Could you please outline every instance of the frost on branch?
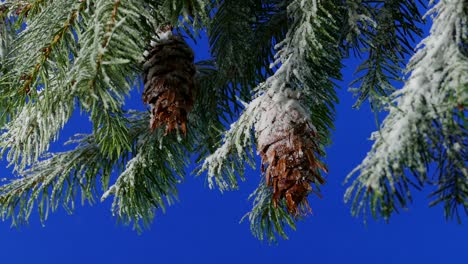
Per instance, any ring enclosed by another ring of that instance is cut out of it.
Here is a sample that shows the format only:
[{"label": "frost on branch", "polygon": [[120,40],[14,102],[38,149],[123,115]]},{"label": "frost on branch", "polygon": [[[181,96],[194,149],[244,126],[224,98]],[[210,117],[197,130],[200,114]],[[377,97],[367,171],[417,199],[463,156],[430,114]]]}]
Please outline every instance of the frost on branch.
[{"label": "frost on branch", "polygon": [[68,94],[61,93],[57,92],[58,85],[49,91],[44,91],[35,102],[31,102],[25,105],[19,112],[15,119],[4,126],[4,130],[0,137],[0,153],[8,152],[7,159],[10,163],[15,165],[15,170],[21,170],[39,159],[48,149],[51,141],[55,141],[58,137],[59,131],[63,127],[70,117],[74,108],[72,97]]},{"label": "frost on branch", "polygon": [[[242,114],[225,135],[222,146],[204,161],[202,170],[208,170],[210,186],[218,185],[219,189],[224,190],[237,187],[236,171],[242,176],[245,161],[252,162],[252,139],[255,138],[258,152],[262,158],[263,167],[267,169],[265,176],[268,180],[263,181],[250,197],[253,201],[253,208],[244,218],[248,218],[253,234],[260,239],[266,238],[272,242],[278,234],[286,239],[285,226],[296,228],[292,216],[298,216],[308,210],[306,197],[309,192],[314,192],[311,183],[318,185],[323,182],[318,169],[326,170],[317,157],[323,155],[322,149],[329,139],[329,131],[332,126],[334,111],[333,106],[337,99],[332,78],[339,79],[341,54],[338,49],[338,40],[339,30],[333,17],[335,11],[329,3],[322,1],[291,1],[287,8],[288,19],[291,19],[285,38],[276,45],[277,52],[271,67],[276,69],[275,73],[257,86],[254,98],[246,107]],[[251,131],[255,128],[255,134]]]},{"label": "frost on branch", "polygon": [[[6,15],[5,13],[7,9],[5,6],[0,6],[0,62],[2,62],[6,57],[9,51],[8,48],[11,36],[10,35],[8,31],[7,23],[6,19]],[[0,66],[0,69],[4,67]]]},{"label": "frost on branch", "polygon": [[[467,138],[467,120],[465,116],[468,98],[468,57],[462,51],[467,42],[468,26],[468,11],[464,0],[456,1],[441,1],[430,10],[427,15],[431,15],[434,21],[429,36],[420,43],[418,52],[411,58],[407,70],[411,73],[403,88],[392,95],[394,106],[388,106],[390,111],[380,130],[373,133],[371,138],[375,141],[371,150],[359,166],[350,173],[348,179],[357,173],[356,178],[345,194],[345,201],[352,200],[353,214],[364,213],[369,206],[375,218],[379,214],[387,219],[399,206],[406,207],[407,200],[411,200],[409,185],[421,186],[429,180],[427,176],[427,167],[432,161],[437,163],[438,176],[430,182],[436,182],[437,189],[432,195],[438,198],[431,204],[443,202],[446,216],[458,215],[458,204],[468,210],[468,172],[466,168],[468,143]],[[416,176],[414,182],[405,176],[405,169],[408,169]]]},{"label": "frost on branch", "polygon": [[72,212],[75,206],[77,193],[81,193],[82,198],[82,202],[86,201],[93,203],[95,194],[97,191],[96,183],[97,183],[96,177],[101,177],[103,184],[108,181],[113,167],[116,162],[109,160],[101,154],[93,136],[89,135],[78,135],[68,143],[78,144],[75,149],[69,151],[46,155],[46,159],[37,162],[25,170],[22,170],[18,178],[5,182],[0,185],[0,216],[2,220],[11,218],[13,226],[27,223],[31,214],[36,207],[42,222],[46,220],[50,211],[55,211],[61,204],[68,212]]},{"label": "frost on branch", "polygon": [[[137,150],[133,157],[127,162],[125,168],[119,176],[116,182],[105,192],[101,198],[103,200],[113,195],[112,211],[123,223],[128,224],[133,223],[134,228],[141,231],[140,222],[146,227],[151,223],[157,209],[162,209],[164,212],[165,207],[172,204],[176,198],[177,194],[177,185],[183,178],[185,172],[184,169],[187,163],[186,150],[176,143],[175,137],[164,137],[161,128],[152,133],[144,127],[137,129],[140,133],[135,147]],[[147,118],[142,120],[146,122]]]},{"label": "frost on branch", "polygon": [[[228,190],[237,188],[237,181],[236,172],[242,177],[244,165],[244,161],[248,161],[253,167],[253,153],[252,149],[253,141],[252,130],[259,112],[257,111],[258,107],[261,102],[262,97],[258,97],[248,104],[242,114],[237,121],[232,124],[230,129],[225,133],[222,146],[218,148],[215,152],[206,158],[202,166],[201,171],[207,170],[208,174],[208,182],[210,188],[218,187],[220,191]],[[229,162],[232,166],[226,166]]]}]

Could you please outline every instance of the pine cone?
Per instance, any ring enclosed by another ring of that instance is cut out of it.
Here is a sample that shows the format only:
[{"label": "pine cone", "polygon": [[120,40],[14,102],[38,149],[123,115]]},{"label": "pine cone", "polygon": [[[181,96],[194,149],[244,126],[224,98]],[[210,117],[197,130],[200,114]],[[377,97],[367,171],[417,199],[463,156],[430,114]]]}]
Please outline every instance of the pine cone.
[{"label": "pine cone", "polygon": [[143,102],[151,105],[151,117],[150,126],[151,130],[166,124],[166,134],[179,127],[184,135],[186,134],[186,125],[188,112],[192,109],[194,101],[194,77],[196,70],[194,63],[194,53],[181,37],[175,36],[170,32],[166,32],[160,35],[160,39],[148,52],[147,59],[144,65],[144,70],[143,74],[144,82]]},{"label": "pine cone", "polygon": [[265,173],[266,184],[273,187],[273,193],[272,202],[276,208],[284,197],[288,211],[291,215],[296,216],[310,212],[310,208],[307,199],[309,193],[314,191],[310,183],[324,184],[325,180],[321,177],[319,168],[326,172],[326,168],[317,158],[316,154],[322,154],[317,142],[318,136],[316,130],[310,122],[305,109],[299,104],[297,92],[287,90],[273,94],[265,94],[266,98],[261,106],[263,112],[260,120],[255,126],[257,138],[257,148],[262,160],[262,173]]}]

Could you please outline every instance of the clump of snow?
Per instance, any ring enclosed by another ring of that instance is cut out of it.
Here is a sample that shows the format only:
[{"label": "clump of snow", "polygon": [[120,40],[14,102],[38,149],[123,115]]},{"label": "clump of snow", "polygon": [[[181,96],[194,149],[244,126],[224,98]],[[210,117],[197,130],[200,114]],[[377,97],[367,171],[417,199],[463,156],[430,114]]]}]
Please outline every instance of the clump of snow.
[{"label": "clump of snow", "polygon": [[121,188],[133,188],[135,183],[135,178],[138,173],[140,168],[145,167],[145,161],[142,154],[140,152],[127,163],[124,171],[120,175],[116,183],[109,188],[101,197],[101,201],[105,200],[111,195],[118,195]]},{"label": "clump of snow", "polygon": [[[259,107],[260,114],[259,115],[259,119],[255,124],[255,129],[257,136],[257,144],[261,146],[265,146],[270,144],[287,131],[292,130],[294,124],[300,123],[309,122],[308,113],[302,106],[297,99],[300,93],[290,89],[286,89],[277,93],[268,92],[263,95],[262,102]],[[274,122],[277,120],[281,120],[281,122]]]},{"label": "clump of snow", "polygon": [[158,40],[162,42],[163,41],[169,40],[173,35],[172,31],[168,30],[169,31],[162,31],[158,30],[157,32]]}]

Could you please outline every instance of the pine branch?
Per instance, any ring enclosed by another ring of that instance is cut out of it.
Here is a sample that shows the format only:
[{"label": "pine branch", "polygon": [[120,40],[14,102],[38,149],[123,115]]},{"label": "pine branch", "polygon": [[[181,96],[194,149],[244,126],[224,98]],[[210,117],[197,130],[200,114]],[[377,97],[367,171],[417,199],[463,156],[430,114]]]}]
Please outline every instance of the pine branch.
[{"label": "pine branch", "polygon": [[[265,112],[265,106],[272,105],[267,99],[292,89],[298,92],[295,98],[303,106],[308,104],[309,108],[304,108],[311,123],[316,127],[319,140],[317,151],[323,154],[321,149],[328,141],[329,130],[332,126],[333,114],[333,105],[336,100],[333,84],[330,79],[339,77],[339,71],[341,55],[338,51],[338,28],[333,24],[332,15],[326,10],[333,10],[332,6],[327,6],[311,1],[294,1],[288,5],[288,15],[292,21],[285,38],[277,45],[278,49],[274,65],[278,65],[276,72],[263,83],[257,86],[255,98],[249,103],[237,121],[231,125],[223,140],[223,145],[213,154],[207,158],[202,166],[202,170],[207,170],[210,187],[217,186],[221,191],[237,188],[237,179],[234,172],[239,173],[242,180],[243,165],[239,160],[253,161],[249,154],[252,144],[252,128],[257,126],[264,119],[275,118]],[[254,194],[254,207],[249,217],[251,221],[251,228],[258,238],[263,238],[266,233],[269,240],[274,239],[274,233],[284,235],[282,224],[290,222],[289,215],[284,212],[285,201],[272,211],[271,204],[265,202],[267,196],[271,198],[271,194],[263,193],[270,188],[259,188]],[[256,141],[260,140],[257,134]],[[278,107],[284,111],[287,109]],[[278,117],[284,114],[280,112]]]},{"label": "pine branch", "polygon": [[[173,203],[177,195],[177,184],[183,180],[190,155],[194,153],[204,160],[199,172],[207,170],[209,186],[223,191],[238,188],[238,180],[242,180],[246,162],[254,166],[254,143],[262,160],[262,181],[252,195],[253,209],[242,219],[249,219],[252,232],[257,238],[273,241],[279,236],[286,238],[286,227],[295,228],[295,221],[309,211],[307,195],[318,192],[325,180],[324,147],[329,143],[337,99],[333,80],[340,79],[341,57],[351,48],[368,56],[358,70],[356,107],[369,98],[374,110],[383,105],[391,110],[379,132],[373,133],[374,145],[364,162],[349,175],[359,174],[345,194],[355,214],[370,210],[374,217],[387,217],[411,201],[411,186],[419,188],[429,184],[434,186],[432,205],[442,204],[447,218],[461,219],[461,208],[468,212],[468,198],[466,104],[468,82],[467,49],[467,17],[466,0],[442,0],[431,10],[434,21],[430,36],[424,40],[406,68],[410,75],[402,91],[393,92],[392,82],[399,79],[402,61],[411,51],[411,39],[421,33],[417,25],[423,21],[413,0],[391,0],[385,1],[261,0],[222,1],[192,0],[135,1],[113,0],[72,1],[14,0],[0,3],[0,110],[2,115],[0,153],[7,153],[7,159],[20,177],[0,184],[0,213],[3,219],[11,218],[14,225],[25,224],[36,206],[42,221],[61,204],[69,211],[73,210],[77,194],[92,204],[98,192],[105,191],[102,200],[113,196],[112,212],[125,224],[132,223],[137,230],[149,225],[157,211]],[[145,52],[155,39],[155,30],[168,24],[196,40],[200,30],[207,29],[214,59],[197,63],[194,83],[192,57],[190,53],[190,90],[196,98],[192,109],[192,93],[187,101],[177,100],[190,108],[187,135],[183,137],[177,133],[164,136],[161,130],[149,131],[147,113],[130,113],[123,110],[126,96],[140,79]],[[77,145],[74,150],[46,155],[51,141],[55,141],[77,105],[88,114],[93,124],[93,133],[73,140]],[[222,131],[242,107],[244,111],[223,135]],[[427,169],[434,163],[438,164],[436,176],[430,177]],[[110,188],[112,172],[121,173]],[[411,171],[416,177],[406,176]]]},{"label": "pine branch", "polygon": [[[267,80],[262,88],[266,88],[266,93],[262,95],[264,99],[263,106],[272,106],[266,99],[284,94],[288,94],[289,101],[277,100],[279,112],[275,115],[276,119],[286,115],[286,111],[292,114],[288,108],[297,103],[297,109],[302,109],[304,116],[307,120],[307,124],[314,126],[316,133],[316,147],[306,151],[312,151],[319,157],[324,155],[323,147],[329,140],[329,131],[332,126],[334,112],[333,105],[337,100],[334,89],[332,78],[340,79],[339,71],[341,56],[338,50],[338,30],[329,10],[334,10],[333,4],[311,1],[294,1],[288,5],[288,16],[293,19],[284,40],[277,45],[279,48],[274,65],[280,65],[274,75]],[[289,213],[297,217],[297,206],[305,206],[307,211],[307,200],[304,200],[303,191],[304,185],[300,184],[289,189],[283,194],[279,191],[283,189],[282,183],[277,186],[273,182],[273,192],[278,192],[273,198],[273,208],[262,198],[269,194],[263,194],[264,188],[260,188],[253,194],[257,202],[255,203],[249,218],[251,222],[251,229],[258,230],[253,234],[262,239],[265,233],[269,240],[274,240],[274,233],[284,236],[283,225],[287,224],[294,228]],[[307,168],[316,173],[312,178],[307,174],[301,175],[309,180],[306,189],[310,190],[309,182],[321,185],[319,168],[324,169],[324,165],[319,161],[312,159],[312,153],[308,160]],[[257,141],[259,146],[264,139],[262,135],[267,134],[260,130],[261,123],[268,122],[268,118],[272,118],[269,113],[258,111],[261,118],[256,125]],[[295,97],[288,93],[289,88],[298,93]],[[303,137],[300,145],[309,147]],[[273,166],[272,160],[268,160],[268,167]],[[280,125],[284,122],[272,122]],[[278,204],[278,197],[281,197],[280,204]],[[294,197],[286,197],[283,200],[282,195]],[[271,168],[280,170],[280,163],[277,168]],[[260,210],[262,217],[259,221]],[[286,214],[286,207],[289,214]],[[303,118],[298,118],[297,122]],[[281,131],[281,126],[277,127]],[[264,111],[270,108],[266,107]]]},{"label": "pine branch", "polygon": [[[37,18],[32,18],[24,35],[17,40],[15,54],[19,54],[14,63],[24,64],[10,73],[12,79],[25,79],[21,85],[29,90],[45,91],[43,96],[34,96],[37,92],[32,93],[34,99],[27,104],[21,114],[6,126],[7,130],[2,136],[7,145],[2,146],[4,151],[9,148],[9,161],[20,169],[37,160],[48,147],[51,140],[56,139],[59,131],[71,115],[77,98],[86,111],[90,111],[96,136],[104,136],[99,141],[104,155],[117,156],[130,147],[120,113],[124,100],[124,95],[129,92],[138,74],[134,66],[143,60],[142,56],[146,41],[140,34],[150,26],[142,22],[142,16],[150,16],[141,11],[142,7],[126,2],[122,4],[118,1],[99,1],[91,6],[87,6],[87,13],[78,13],[86,7],[84,0],[76,10],[74,6],[53,5],[47,6]],[[24,55],[32,38],[41,37],[45,28],[52,33],[52,41],[43,40],[43,45],[40,40],[38,45],[45,46],[37,59],[32,60]],[[61,28],[54,24],[50,25],[46,24],[48,14],[61,13],[55,9],[69,9],[74,10],[66,19]],[[31,65],[32,73],[24,77],[21,68]],[[88,30],[82,32],[91,22],[93,26]],[[80,15],[79,26],[73,25]],[[49,122],[43,122],[42,117],[49,117]],[[15,135],[16,130],[27,133]],[[33,83],[37,75],[41,75],[40,79]],[[12,89],[18,85],[10,85]]]},{"label": "pine branch", "polygon": [[55,154],[44,160],[36,163],[30,168],[22,172],[22,177],[6,183],[0,187],[0,210],[3,220],[11,217],[12,225],[16,226],[27,223],[33,208],[37,207],[42,222],[45,221],[50,210],[55,211],[61,203],[67,211],[71,212],[75,205],[75,197],[79,191],[82,194],[82,203],[86,200],[92,203],[97,190],[96,185],[96,179],[99,175],[104,178],[109,178],[113,166],[115,162],[110,161],[102,156],[97,145],[93,144],[93,140],[92,136],[84,136],[79,140],[74,142],[80,142],[74,150],[66,152]]},{"label": "pine branch", "polygon": [[192,34],[192,29],[195,34],[199,30],[208,25],[209,21],[210,13],[213,9],[214,2],[205,0],[186,0],[182,1],[174,0],[165,0],[156,4],[155,8],[157,15],[167,22],[173,25],[177,25],[185,30],[185,33],[193,37]]},{"label": "pine branch", "polygon": [[[142,18],[149,17],[143,6],[136,5],[129,2],[116,1],[112,2],[102,0],[97,2],[94,9],[87,18],[84,27],[90,29],[78,37],[78,43],[80,47],[88,47],[80,49],[73,67],[70,71],[69,78],[73,82],[72,90],[85,90],[92,95],[87,96],[80,100],[83,106],[88,110],[95,101],[100,101],[105,109],[116,110],[120,108],[124,96],[131,88],[138,73],[135,69],[135,65],[143,61],[143,52],[151,36],[147,29],[151,29],[151,25],[142,22]],[[142,36],[142,32],[148,32],[146,36]]]},{"label": "pine branch", "polygon": [[114,195],[112,209],[114,213],[123,223],[128,224],[133,221],[134,228],[140,231],[140,219],[145,227],[148,227],[154,217],[156,209],[162,209],[164,212],[166,204],[171,205],[177,197],[177,191],[176,184],[181,182],[185,174],[184,169],[188,162],[184,149],[179,147],[171,140],[163,137],[162,130],[156,136],[152,135],[148,135],[140,137],[137,147],[137,153],[127,164],[125,169],[120,175],[116,183],[109,188],[104,194],[100,200],[106,199],[109,195]]},{"label": "pine branch", "polygon": [[344,18],[341,23],[342,32],[340,40],[347,54],[349,49],[354,47],[355,51],[359,52],[358,46],[369,45],[365,38],[361,36],[370,34],[371,30],[377,27],[376,23],[372,15],[373,7],[365,3],[361,0],[347,0],[342,3],[342,11],[343,9],[342,17]]},{"label": "pine branch", "polygon": [[53,84],[54,79],[52,79],[48,90],[44,92],[35,103],[29,103],[23,107],[13,121],[9,122],[4,127],[5,131],[0,137],[1,155],[8,151],[7,159],[11,165],[14,165],[14,170],[21,170],[38,160],[48,149],[51,141],[57,139],[59,130],[63,127],[70,117],[73,111],[74,106],[74,102],[70,95],[56,90],[61,89],[60,84]]},{"label": "pine branch", "polygon": [[[45,159],[36,162],[28,169],[19,171],[20,178],[9,181],[0,186],[0,210],[3,220],[10,217],[14,226],[27,223],[33,209],[36,205],[42,222],[48,218],[49,211],[55,211],[60,204],[69,212],[73,211],[75,204],[76,196],[81,193],[82,203],[87,200],[93,204],[97,193],[108,188],[112,171],[119,171],[130,155],[128,150],[119,156],[109,157],[102,154],[98,139],[93,135],[79,135],[65,144],[77,144],[73,150],[59,153],[46,155]],[[146,126],[148,118],[147,114],[134,113],[127,116],[125,126],[129,127],[127,136],[131,142],[136,142],[139,137],[149,131]],[[101,188],[97,186],[99,178],[101,182]]]},{"label": "pine branch", "polygon": [[432,206],[443,204],[445,217],[448,220],[455,218],[460,224],[462,220],[461,215],[463,211],[468,215],[468,175],[466,165],[468,158],[468,131],[466,125],[466,118],[461,110],[454,113],[455,118],[449,123],[443,124],[434,124],[440,128],[450,129],[445,132],[446,138],[441,138],[433,142],[440,145],[434,146],[435,150],[433,159],[438,161],[438,174],[431,183],[436,186],[436,190],[430,195],[435,199],[429,204]]},{"label": "pine branch", "polygon": [[214,6],[217,10],[212,19],[208,28],[208,33],[211,50],[213,57],[216,58],[216,63],[219,73],[217,81],[219,86],[228,88],[223,91],[222,97],[226,104],[232,104],[234,109],[226,112],[232,116],[232,111],[237,112],[242,108],[237,102],[237,96],[244,100],[249,100],[251,95],[251,90],[259,81],[255,71],[255,67],[252,58],[253,47],[248,44],[254,41],[252,25],[255,14],[256,1],[250,0],[242,0],[240,1],[220,1],[218,6]]},{"label": "pine branch", "polygon": [[414,0],[389,0],[391,1],[375,2],[348,1],[350,6],[359,5],[359,7],[349,9],[349,28],[351,35],[347,38],[351,45],[360,53],[367,53],[368,57],[364,61],[356,70],[356,74],[360,75],[350,85],[357,85],[357,87],[349,89],[359,98],[353,107],[359,107],[365,100],[369,98],[371,106],[374,112],[378,111],[386,101],[389,94],[395,91],[393,84],[396,81],[401,81],[402,69],[404,64],[405,56],[412,54],[413,48],[410,41],[414,41],[415,36],[421,37],[422,31],[418,24],[423,24],[423,19]]},{"label": "pine branch", "polygon": [[[77,45],[72,45],[74,41],[74,37],[72,33],[76,24],[76,19],[84,4],[69,3],[63,2],[58,2],[42,7],[43,11],[39,14],[28,17],[27,26],[27,30],[23,30],[14,41],[13,46],[15,47],[12,51],[16,56],[11,59],[12,65],[8,77],[13,84],[16,84],[11,86],[12,90],[7,94],[13,98],[20,97],[22,100],[26,94],[34,96],[37,86],[46,85],[45,80],[41,80],[50,71],[54,71],[54,62],[61,61],[68,61],[71,54],[75,49]],[[40,0],[31,5],[27,5],[30,9],[39,9]],[[60,18],[52,14],[54,13],[60,14]],[[34,46],[32,46],[30,40],[34,40]],[[45,21],[52,22],[50,23],[43,23]]]},{"label": "pine branch", "polygon": [[191,112],[189,125],[190,125],[189,131],[192,131],[195,139],[195,149],[194,153],[198,154],[197,162],[201,161],[216,150],[221,140],[222,132],[224,129],[224,124],[228,122],[225,118],[225,114],[231,106],[223,104],[219,94],[220,87],[217,86],[217,78],[218,72],[212,60],[200,61],[195,64],[197,71],[195,78],[196,94],[196,98],[193,111]]},{"label": "pine branch", "polygon": [[[134,225],[138,230],[141,219],[146,226],[154,216],[154,211],[160,208],[164,209],[165,201],[170,204],[173,200],[176,194],[175,184],[182,180],[187,162],[186,150],[191,150],[192,137],[176,145],[177,137],[163,137],[163,131],[159,130],[151,134],[147,127],[148,114],[132,113],[125,118],[128,129],[128,137],[133,144],[132,151],[125,151],[118,156],[110,157],[103,155],[99,143],[99,139],[93,135],[84,135],[69,141],[78,145],[72,150],[51,155],[45,159],[35,163],[29,168],[20,172],[21,177],[3,184],[0,188],[0,210],[3,220],[11,217],[13,226],[27,223],[33,209],[37,206],[41,221],[46,221],[49,211],[55,211],[60,204],[69,212],[73,211],[75,204],[75,198],[80,192],[82,196],[82,202],[87,201],[93,203],[97,194],[102,190],[109,190],[101,197],[104,199],[111,195],[115,195],[113,206],[114,211],[122,222],[127,223],[134,220]],[[108,188],[111,172],[122,172],[115,184]],[[99,189],[98,180],[102,183]]]},{"label": "pine branch", "polygon": [[272,191],[270,187],[266,186],[264,178],[262,179],[258,187],[249,197],[249,199],[253,199],[253,209],[242,218],[241,222],[248,218],[250,224],[250,228],[253,235],[260,240],[267,240],[270,242],[276,242],[279,234],[284,240],[288,238],[284,227],[287,226],[294,230],[297,228],[294,220],[288,212],[287,213],[285,202],[280,206],[275,207],[271,201]]},{"label": "pine branch", "polygon": [[[69,87],[64,79],[69,68],[69,56],[75,49],[77,45],[72,45],[74,37],[71,32],[74,28],[79,7],[75,4],[57,3],[56,4],[43,7],[45,14],[39,18],[35,17],[29,19],[28,29],[22,32],[12,43],[13,48],[10,53],[8,66],[10,70],[1,80],[1,86],[3,90],[2,99],[8,99],[5,111],[11,120],[6,126],[2,135],[1,152],[3,153],[8,150],[8,159],[10,163],[15,165],[15,169],[21,169],[35,161],[47,150],[51,140],[56,139],[58,133],[70,116],[73,109],[73,97],[64,90]],[[63,15],[58,18],[53,14],[54,23],[43,23],[42,19],[51,19],[52,14],[58,12]],[[31,38],[37,40],[33,48],[29,42]],[[69,9],[69,13],[63,11]]]},{"label": "pine branch", "polygon": [[[460,43],[466,33],[466,27],[460,26],[467,24],[468,14],[463,0],[459,1],[441,1],[430,10],[427,15],[433,15],[433,23],[430,35],[420,43],[419,49],[411,59],[407,69],[411,74],[403,89],[392,94],[393,102],[397,107],[390,107],[390,112],[383,122],[380,130],[372,135],[374,142],[372,149],[360,165],[349,174],[348,179],[355,175],[358,175],[345,194],[345,201],[352,201],[352,212],[356,215],[371,210],[374,217],[381,216],[386,219],[400,207],[404,207],[411,199],[409,186],[414,180],[418,188],[429,182],[427,167],[432,163],[436,164],[439,176],[435,183],[439,188],[433,195],[438,198],[431,204],[444,203],[447,218],[457,214],[457,205],[466,208],[466,184],[468,177],[466,166],[466,129],[467,120],[464,112],[468,90],[468,58],[461,52]],[[414,179],[408,178],[406,168],[415,175]],[[454,191],[448,195],[447,190]]]},{"label": "pine branch", "polygon": [[[43,90],[48,84],[46,80],[49,73],[57,70],[55,63],[67,62],[76,49],[71,32],[76,30],[76,19],[84,4],[54,2],[41,0],[31,1],[15,0],[17,1],[4,1],[1,6],[2,12],[1,17],[7,22],[11,45],[8,51],[8,58],[2,62],[2,68],[10,69],[1,77],[2,95],[7,101],[2,109],[7,112],[1,116],[7,121],[18,112],[15,108],[20,108],[27,101],[26,97],[36,98],[36,90]],[[41,12],[45,10],[47,14],[41,16]],[[31,88],[34,83],[35,89]],[[33,44],[29,41],[34,40]],[[54,13],[62,15],[58,16]]]},{"label": "pine branch", "polygon": [[301,101],[310,111],[312,122],[317,129],[320,138],[326,143],[329,137],[330,128],[333,128],[334,105],[337,101],[334,84],[331,79],[340,79],[341,56],[337,42],[339,31],[333,18],[335,14],[329,11],[334,9],[332,3],[322,3],[315,5],[315,1],[295,2],[288,5],[288,15],[296,20],[291,24],[284,40],[277,44],[278,50],[275,61],[271,66],[280,65],[274,76],[267,79],[264,89],[273,92],[291,88],[301,92]]},{"label": "pine branch", "polygon": [[[96,12],[92,13],[91,18],[92,22],[103,21],[103,23],[96,23],[94,28],[81,35],[79,31],[73,30],[79,37],[77,43],[73,34],[64,32],[72,30],[70,25],[74,23],[79,11],[83,10],[86,4],[82,3],[77,11],[73,11],[61,28],[53,30],[53,40],[42,49],[43,53],[38,59],[38,64],[32,64],[33,72],[25,78],[23,86],[30,90],[32,81],[42,68],[41,78],[42,82],[33,84],[46,94],[38,97],[36,101],[29,102],[24,108],[20,115],[7,125],[6,131],[2,136],[4,144],[3,151],[9,150],[8,159],[17,169],[21,169],[38,159],[43,152],[47,151],[50,141],[56,139],[59,131],[67,121],[73,111],[75,97],[79,99],[84,108],[90,111],[97,137],[103,134],[100,144],[105,155],[119,155],[123,149],[129,148],[129,143],[125,136],[125,127],[121,126],[122,122],[118,114],[123,103],[123,95],[128,92],[132,85],[128,72],[135,72],[133,65],[142,60],[142,52],[137,54],[137,50],[143,50],[145,44],[139,33],[133,27],[140,22],[140,14],[137,6],[129,5],[122,5],[121,14],[117,13],[121,1],[110,4],[106,1],[100,1],[96,6]],[[25,35],[23,40],[19,39],[16,53],[23,53],[30,38],[35,37],[43,30],[45,17],[41,16],[37,21],[33,19]],[[70,44],[74,47],[92,47],[74,52],[76,59],[70,67],[69,54]],[[43,11],[47,13],[64,6],[57,7],[52,5]],[[79,23],[88,23],[87,17],[82,17]],[[67,44],[56,48],[61,39]],[[126,37],[125,42],[120,38],[123,33]],[[44,121],[41,117],[47,117],[49,121]],[[118,54],[126,58],[119,59]],[[107,57],[110,52],[112,59]],[[13,134],[19,131],[25,133]],[[119,16],[120,22],[116,22]],[[21,46],[23,42],[25,47]]]},{"label": "pine branch", "polygon": [[1,5],[0,8],[0,63],[1,70],[2,76],[6,70],[7,69],[3,69],[4,67],[4,62],[2,62],[6,59],[9,52],[11,39],[12,37],[12,33],[10,28],[11,26],[9,22],[8,15],[8,7],[4,5]]},{"label": "pine branch", "polygon": [[[93,134],[96,138],[102,154],[111,158],[117,158],[131,148],[131,140],[128,136],[128,128],[126,125],[126,119],[122,111],[113,112],[111,111],[104,111],[100,112],[96,111],[91,114],[91,119],[93,122]],[[99,106],[92,106],[97,109],[104,108]]]},{"label": "pine branch", "polygon": [[47,60],[48,61],[52,51],[59,43],[63,39],[65,34],[70,32],[75,21],[78,16],[78,12],[82,11],[84,8],[84,3],[81,3],[77,10],[73,10],[63,25],[53,37],[52,41],[45,46],[41,50],[42,53],[38,59],[39,61],[34,67],[31,73],[26,73],[23,79],[25,80],[21,89],[20,92],[29,93],[31,89],[32,82],[37,79],[39,74],[44,66]]},{"label": "pine branch", "polygon": [[[10,67],[6,63],[10,54],[12,48],[11,44],[14,34],[14,30],[12,25],[11,20],[8,14],[9,10],[9,6],[5,4],[0,5],[0,79],[10,71]],[[0,98],[0,126],[3,126],[8,120],[11,114],[7,107],[9,103],[9,98]],[[0,81],[0,91],[4,91],[5,89],[4,85]]]},{"label": "pine branch", "polygon": [[243,181],[243,174],[245,165],[244,162],[248,162],[253,167],[255,166],[252,147],[253,141],[252,129],[259,116],[258,108],[261,101],[261,96],[248,104],[246,108],[237,121],[232,124],[230,129],[225,133],[222,146],[216,149],[216,151],[205,159],[201,168],[198,173],[199,174],[203,171],[207,171],[209,187],[212,188],[216,187],[221,191],[229,190],[238,188],[238,182],[236,172]]},{"label": "pine branch", "polygon": [[243,106],[237,101],[238,96],[241,100],[251,101],[252,89],[261,81],[274,73],[269,67],[274,55],[274,44],[284,38],[287,26],[286,4],[276,0],[268,1],[258,1],[246,0],[244,1],[221,1],[218,6],[213,7],[216,12],[208,28],[208,32],[212,53],[215,58],[218,71],[216,81],[218,87],[223,87],[220,91],[220,104],[228,106],[224,112],[233,119]]},{"label": "pine branch", "polygon": [[262,1],[262,5],[261,8],[256,7],[255,14],[256,18],[252,24],[253,32],[252,47],[250,51],[256,73],[262,80],[274,74],[274,69],[270,69],[271,62],[275,60],[275,45],[285,38],[288,28],[287,4],[282,1],[272,0],[267,1]]}]

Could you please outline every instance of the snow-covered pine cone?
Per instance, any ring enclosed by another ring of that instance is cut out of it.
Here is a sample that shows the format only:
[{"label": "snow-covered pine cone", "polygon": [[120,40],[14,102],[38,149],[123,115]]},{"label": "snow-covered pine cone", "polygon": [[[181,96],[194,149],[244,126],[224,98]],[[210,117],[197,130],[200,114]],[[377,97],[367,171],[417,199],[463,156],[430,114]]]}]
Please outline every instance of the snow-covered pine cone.
[{"label": "snow-covered pine cone", "polygon": [[262,161],[262,173],[265,173],[266,184],[273,187],[273,193],[272,202],[276,208],[281,200],[285,199],[288,212],[294,216],[311,212],[307,199],[308,194],[314,191],[311,185],[313,183],[321,184],[325,182],[320,173],[320,169],[326,172],[326,168],[317,157],[321,152],[317,142],[318,140],[317,133],[308,116],[307,111],[303,108],[298,100],[299,94],[288,89],[282,92],[264,94],[265,98],[260,106],[262,112],[261,117],[255,126],[257,141],[257,149]]},{"label": "snow-covered pine cone", "polygon": [[191,111],[194,101],[194,78],[196,71],[194,63],[194,53],[192,50],[181,37],[173,35],[171,31],[160,33],[159,38],[147,53],[143,73],[144,83],[143,102],[151,105],[151,117],[150,126],[151,130],[161,126],[166,125],[166,134],[179,127],[184,135],[186,134],[186,123],[188,119],[187,115]]}]

